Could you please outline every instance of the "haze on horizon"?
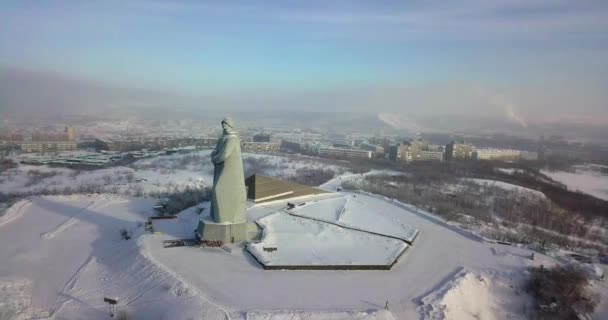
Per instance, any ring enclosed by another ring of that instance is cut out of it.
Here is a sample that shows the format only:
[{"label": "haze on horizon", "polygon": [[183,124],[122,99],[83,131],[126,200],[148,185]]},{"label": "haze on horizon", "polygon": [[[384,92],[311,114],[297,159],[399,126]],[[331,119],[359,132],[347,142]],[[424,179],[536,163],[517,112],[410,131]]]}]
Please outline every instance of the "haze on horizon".
[{"label": "haze on horizon", "polygon": [[54,1],[50,2],[4,1],[0,6],[0,112],[26,108],[51,111],[114,106],[152,106],[170,107],[182,104],[205,108],[229,107],[244,110],[318,110],[391,112],[403,115],[451,114],[500,116],[522,124],[530,120],[573,120],[595,124],[608,124],[608,5],[607,1],[562,1],[558,0],[496,1],[469,0],[457,3],[437,1],[282,1],[273,3],[262,1],[111,1],[96,2]]}]

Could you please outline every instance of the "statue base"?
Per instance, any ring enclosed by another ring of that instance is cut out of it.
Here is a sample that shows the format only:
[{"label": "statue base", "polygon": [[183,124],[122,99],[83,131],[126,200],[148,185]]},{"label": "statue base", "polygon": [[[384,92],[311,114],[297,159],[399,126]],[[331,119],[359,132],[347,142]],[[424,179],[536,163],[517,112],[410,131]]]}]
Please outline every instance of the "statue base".
[{"label": "statue base", "polygon": [[218,223],[210,220],[202,219],[199,222],[196,232],[195,231],[197,239],[204,241],[221,241],[224,243],[237,243],[258,238],[260,233],[259,228],[255,223],[251,224],[246,222],[242,223]]}]

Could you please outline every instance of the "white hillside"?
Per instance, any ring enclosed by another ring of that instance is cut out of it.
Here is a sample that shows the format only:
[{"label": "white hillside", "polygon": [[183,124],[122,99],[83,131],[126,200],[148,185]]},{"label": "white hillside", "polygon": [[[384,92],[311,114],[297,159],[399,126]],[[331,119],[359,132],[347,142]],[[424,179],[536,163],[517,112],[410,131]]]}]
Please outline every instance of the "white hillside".
[{"label": "white hillside", "polygon": [[391,210],[387,210],[385,205],[380,204],[370,200],[366,197],[359,197],[355,194],[351,194],[331,199],[324,199],[308,201],[304,205],[298,206],[288,212],[295,215],[312,218],[342,226],[389,236],[404,240],[409,243],[412,243],[418,234],[418,230],[405,222],[402,213],[395,213]]},{"label": "white hillside", "polygon": [[[197,248],[189,247],[163,248],[161,240],[186,237],[194,230],[198,217],[192,208],[179,214],[176,224],[164,226],[160,235],[145,233],[141,224],[152,213],[153,199],[112,196],[77,196],[33,197],[15,204],[0,221],[0,310],[15,319],[50,316],[55,319],[108,319],[107,307],[103,302],[103,296],[119,297],[118,310],[127,311],[133,318],[152,319],[372,319],[459,319],[464,313],[488,315],[488,319],[527,318],[520,280],[529,266],[552,266],[559,261],[538,253],[532,261],[528,249],[485,242],[476,236],[444,223],[431,215],[380,197],[358,194],[357,198],[372,212],[399,218],[401,222],[419,230],[420,234],[390,271],[321,271],[317,270],[279,271],[264,270],[242,247],[232,246],[232,253],[216,248]],[[272,217],[284,204],[252,207],[250,220]],[[603,282],[597,282],[593,287],[603,298],[594,319],[604,319],[608,314],[605,301],[608,290]],[[123,228],[130,230],[134,237],[127,241],[121,239],[119,230]],[[382,312],[388,300],[389,310]]]},{"label": "white hillside", "polygon": [[[409,246],[402,241],[365,232],[341,228],[334,225],[298,217],[279,211],[263,218],[258,221],[264,229],[264,235],[261,242],[248,244],[248,250],[260,261],[267,266],[376,266],[391,265]],[[273,247],[279,249],[274,252],[264,252],[264,247]]]}]

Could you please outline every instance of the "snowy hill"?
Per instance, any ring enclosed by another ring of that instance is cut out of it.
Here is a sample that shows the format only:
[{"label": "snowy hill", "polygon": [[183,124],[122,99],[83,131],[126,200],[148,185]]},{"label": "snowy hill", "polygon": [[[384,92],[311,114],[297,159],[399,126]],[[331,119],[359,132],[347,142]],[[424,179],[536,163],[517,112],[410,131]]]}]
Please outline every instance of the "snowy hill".
[{"label": "snowy hill", "polygon": [[[537,253],[534,260],[529,259],[530,249],[487,242],[468,232],[449,225],[427,212],[380,196],[356,194],[356,201],[367,210],[420,230],[415,242],[390,271],[266,271],[241,247],[233,245],[231,253],[219,248],[163,248],[162,240],[189,237],[199,217],[193,208],[181,212],[173,226],[159,228],[160,235],[144,232],[143,223],[153,212],[154,199],[107,195],[85,195],[30,197],[13,205],[0,220],[0,310],[10,319],[48,318],[53,319],[107,319],[109,313],[102,297],[119,298],[117,312],[125,312],[133,318],[152,319],[408,319],[472,319],[482,316],[487,319],[528,318],[530,302],[522,293],[527,267],[543,265],[547,267],[566,262],[565,255],[553,254],[556,258]],[[285,204],[275,203],[251,208],[249,220],[268,218]],[[602,301],[594,317],[600,320],[608,315],[606,300],[608,286],[605,282],[593,281],[594,290],[602,295]],[[334,208],[333,214],[317,217],[355,225],[367,219],[353,210],[341,218]],[[123,228],[132,234],[132,240],[123,240],[119,234]],[[338,197],[353,195],[343,192]]]}]

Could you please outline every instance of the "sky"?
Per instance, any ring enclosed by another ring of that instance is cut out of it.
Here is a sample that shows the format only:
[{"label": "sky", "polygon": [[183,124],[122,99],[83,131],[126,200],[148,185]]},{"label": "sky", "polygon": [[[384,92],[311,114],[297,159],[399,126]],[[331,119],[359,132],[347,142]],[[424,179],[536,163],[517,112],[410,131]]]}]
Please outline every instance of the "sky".
[{"label": "sky", "polygon": [[608,48],[608,1],[560,0],[368,1],[313,0],[301,1],[202,1],[158,0],[136,1],[5,1],[0,2],[0,68],[32,71],[116,86],[168,92],[189,96],[211,96],[244,107],[250,102],[252,108],[271,107],[379,109],[404,113],[493,111],[514,119],[546,116],[600,118],[608,120]]}]

